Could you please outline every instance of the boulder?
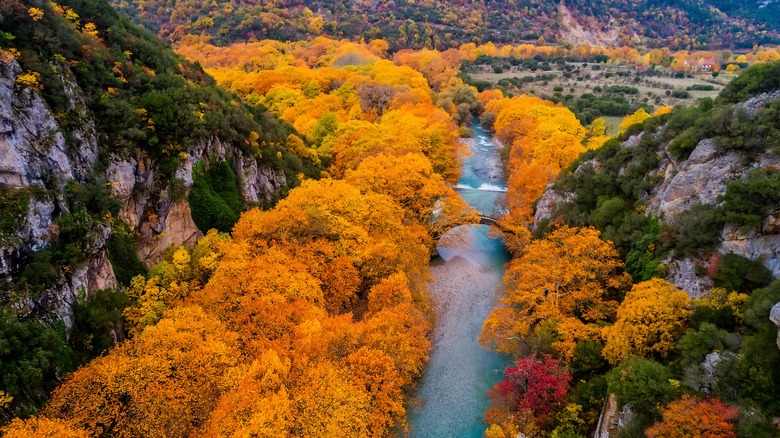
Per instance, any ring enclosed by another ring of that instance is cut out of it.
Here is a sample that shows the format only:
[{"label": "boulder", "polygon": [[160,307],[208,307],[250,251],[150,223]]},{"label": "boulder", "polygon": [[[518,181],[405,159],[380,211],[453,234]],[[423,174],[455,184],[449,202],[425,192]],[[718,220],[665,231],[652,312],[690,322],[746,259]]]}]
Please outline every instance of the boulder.
[{"label": "boulder", "polygon": [[705,139],[700,142],[691,154],[688,160],[682,162],[672,171],[664,172],[664,180],[648,203],[648,212],[655,214],[660,218],[671,221],[680,213],[699,203],[706,205],[715,205],[718,195],[725,193],[727,184],[739,178],[742,172],[738,171],[741,161],[740,155],[734,152],[723,155],[719,154],[712,139]]},{"label": "boulder", "polygon": [[[780,328],[780,303],[776,303],[771,309],[769,319],[776,325]],[[779,329],[777,341],[778,348],[780,348],[780,329]]]},{"label": "boulder", "polygon": [[552,184],[549,184],[546,188],[539,200],[537,201],[533,227],[534,229],[542,220],[551,218],[552,215],[555,209],[559,206],[574,199],[574,194],[570,192],[561,192],[552,189]]}]

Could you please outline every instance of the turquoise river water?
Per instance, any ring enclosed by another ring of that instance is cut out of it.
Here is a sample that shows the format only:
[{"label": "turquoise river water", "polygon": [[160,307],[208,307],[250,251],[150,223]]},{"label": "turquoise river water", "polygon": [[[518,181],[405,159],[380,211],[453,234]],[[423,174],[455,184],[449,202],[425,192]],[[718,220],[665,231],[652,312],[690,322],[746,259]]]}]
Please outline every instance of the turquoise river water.
[{"label": "turquoise river water", "polygon": [[[410,436],[414,438],[480,438],[486,427],[483,420],[483,412],[489,402],[485,394],[500,377],[507,358],[481,348],[478,337],[484,321],[496,303],[495,292],[501,285],[505,263],[510,259],[502,242],[487,235],[488,225],[461,226],[445,234],[441,241],[452,243],[439,246],[440,259],[432,261],[431,268],[435,281],[429,286],[438,317],[433,337],[433,348],[414,401],[409,409]],[[497,148],[492,136],[475,122],[471,124],[474,135],[468,142],[472,155],[465,160],[462,175],[457,188],[465,200],[483,214],[499,217],[503,210],[503,200],[506,182]]]}]

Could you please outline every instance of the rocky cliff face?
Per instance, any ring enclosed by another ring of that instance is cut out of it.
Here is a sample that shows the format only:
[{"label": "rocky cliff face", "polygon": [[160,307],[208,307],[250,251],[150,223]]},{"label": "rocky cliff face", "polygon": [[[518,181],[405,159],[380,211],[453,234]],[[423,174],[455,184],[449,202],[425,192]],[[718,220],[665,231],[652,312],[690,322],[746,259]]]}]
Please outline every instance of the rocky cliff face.
[{"label": "rocky cliff face", "polygon": [[700,142],[688,159],[679,163],[673,162],[666,153],[659,167],[663,180],[648,203],[648,212],[655,214],[662,220],[673,221],[676,215],[691,208],[694,204],[714,205],[718,195],[725,193],[727,184],[738,178],[744,170],[740,164],[741,159],[740,155],[734,152],[723,155],[719,154],[712,139],[707,139]]},{"label": "rocky cliff face", "polygon": [[[655,216],[662,222],[673,224],[681,213],[690,210],[693,205],[718,206],[718,197],[726,193],[727,185],[734,181],[745,180],[753,169],[777,170],[780,166],[780,156],[769,151],[747,157],[744,153],[720,150],[713,139],[703,139],[698,144],[686,160],[675,160],[667,142],[660,142],[657,150],[652,151],[659,158],[657,167],[648,172],[647,179],[654,178],[655,184],[640,200],[646,207],[646,214]],[[765,217],[762,227],[745,233],[727,224],[720,232],[720,242],[714,250],[715,254],[733,253],[754,260],[761,259],[776,278],[780,278],[780,211],[775,211]],[[708,277],[697,275],[696,270],[706,261],[693,257],[668,257],[663,261],[668,267],[667,280],[696,297],[711,287],[712,283]],[[550,184],[536,205],[534,228],[553,215],[557,208],[568,202],[577,202],[576,195],[568,190],[556,189]],[[780,98],[780,90],[769,93],[764,93],[740,104],[750,114],[755,117],[758,109],[765,107],[772,101]],[[643,132],[624,141],[619,147],[626,149],[643,147],[642,136],[649,133]],[[580,163],[574,175],[588,167],[598,174],[601,164],[594,159]],[[630,163],[626,162],[620,170],[621,176]],[[654,135],[659,139],[662,132],[660,127]]]},{"label": "rocky cliff face", "polygon": [[[138,235],[138,256],[149,268],[159,261],[165,248],[170,245],[178,246],[185,245],[190,249],[203,235],[193,221],[188,203],[184,200],[171,200],[164,189],[159,189],[155,179],[154,163],[148,159],[124,158],[113,155],[105,175],[112,184],[112,191],[122,205],[118,217],[129,225]],[[192,174],[193,165],[198,162],[210,163],[215,160],[231,159],[241,182],[242,195],[247,202],[256,204],[269,202],[287,183],[283,173],[269,168],[258,166],[257,160],[238,151],[226,148],[216,136],[194,147],[180,162],[174,176],[184,182],[184,190],[189,191],[193,183]]]},{"label": "rocky cliff face", "polygon": [[[104,176],[121,207],[117,218],[127,223],[136,236],[139,258],[148,266],[158,263],[165,247],[184,245],[192,247],[202,234],[193,221],[185,195],[192,185],[192,166],[199,161],[207,165],[214,160],[231,159],[241,182],[241,189],[247,203],[270,203],[287,183],[282,172],[259,165],[256,159],[239,150],[225,147],[216,136],[193,147],[179,161],[175,176],[184,182],[185,197],[170,200],[166,184],[160,184],[155,162],[142,156],[109,154],[101,150],[92,121],[79,89],[69,77],[67,68],[61,66],[68,96],[73,107],[79,109],[84,123],[78,128],[69,130],[68,137],[36,89],[17,84],[17,78],[22,72],[16,61],[0,63],[0,183],[6,190],[25,191],[28,197],[27,208],[17,227],[0,238],[0,279],[8,283],[20,273],[33,252],[49,245],[53,235],[54,220],[69,208],[64,201],[66,183],[71,180],[83,184],[98,176]],[[91,291],[118,286],[105,246],[111,231],[110,226],[99,226],[90,232],[90,240],[82,247],[87,263],[76,268],[69,278],[64,277],[41,298],[55,312],[51,317],[69,319],[70,305],[82,289],[89,295]],[[102,153],[109,157],[97,160]]]}]

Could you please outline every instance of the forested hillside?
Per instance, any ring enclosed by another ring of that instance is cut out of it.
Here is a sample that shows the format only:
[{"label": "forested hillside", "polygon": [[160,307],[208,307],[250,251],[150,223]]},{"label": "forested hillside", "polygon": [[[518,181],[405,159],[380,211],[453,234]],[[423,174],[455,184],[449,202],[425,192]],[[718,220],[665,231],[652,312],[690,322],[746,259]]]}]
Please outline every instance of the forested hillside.
[{"label": "forested hillside", "polygon": [[0,390],[4,396],[2,418],[34,411],[61,377],[122,339],[121,312],[127,301],[120,289],[160,260],[167,245],[192,245],[210,229],[229,230],[248,206],[271,206],[305,175],[319,177],[321,168],[310,159],[287,151],[287,138],[295,129],[266,112],[262,106],[248,105],[221,89],[200,68],[174,54],[162,41],[129,23],[104,1],[85,1],[57,4],[46,1],[0,2],[0,204],[0,242],[1,308]]},{"label": "forested hillside", "polygon": [[[331,42],[346,58],[345,67],[317,70],[290,66],[258,74],[253,96],[242,93],[249,104],[217,87],[200,68],[177,57],[154,38],[123,20],[106,3],[10,3],[3,12],[4,142],[3,208],[12,214],[3,224],[5,282],[1,317],[2,421],[42,412],[25,423],[17,420],[3,431],[7,436],[54,435],[180,436],[243,433],[307,436],[381,436],[404,421],[405,401],[428,356],[431,315],[426,292],[430,251],[442,230],[477,217],[448,184],[460,174],[459,127],[448,111],[435,105],[427,82],[421,73],[379,58],[370,47]],[[371,61],[356,69],[354,59]],[[275,87],[262,85],[269,74]],[[291,97],[302,100],[293,109]]]},{"label": "forested hillside", "polygon": [[646,280],[660,274],[673,276],[677,285],[694,294],[709,288],[717,271],[737,272],[742,269],[725,265],[740,260],[731,253],[754,260],[760,259],[778,275],[778,253],[774,224],[779,205],[775,190],[775,168],[779,160],[777,105],[780,95],[779,64],[775,62],[748,70],[724,89],[716,100],[702,100],[697,107],[679,108],[658,117],[639,116],[624,125],[637,122],[598,150],[583,154],[539,201],[535,220],[536,234],[542,233],[553,223],[564,223],[574,226],[595,226],[603,232],[606,239],[614,242],[628,263],[627,269],[635,279]]},{"label": "forested hillside", "polygon": [[[641,112],[625,118],[619,136],[581,155],[549,185],[535,205],[535,216],[530,219],[527,204],[509,205],[515,220],[532,222],[533,236],[516,253],[507,267],[500,304],[485,322],[481,338],[483,346],[518,357],[489,394],[491,405],[486,414],[489,438],[550,433],[566,436],[672,437],[685,436],[770,437],[779,435],[774,419],[778,416],[780,342],[778,337],[780,234],[776,225],[780,200],[776,183],[779,158],[780,63],[775,62],[750,69],[726,87],[716,100],[702,100],[697,107],[679,107],[657,112],[654,117]],[[507,131],[511,163],[519,159],[528,137]],[[528,168],[510,166],[509,194],[515,180],[528,190]],[[515,112],[516,127],[524,119]]]},{"label": "forested hillside", "polygon": [[209,35],[219,45],[252,39],[302,40],[322,35],[338,38],[363,39],[386,39],[392,50],[429,48],[444,49],[472,42],[516,43],[526,41],[536,42],[540,37],[547,42],[562,41],[608,45],[643,45],[654,47],[709,49],[749,48],[757,44],[777,44],[780,6],[775,2],[720,0],[695,0],[675,1],[639,0],[568,2],[551,2],[535,0],[510,0],[475,2],[453,1],[391,1],[357,2],[342,0],[258,2],[195,2],[188,0],[161,2],[142,0],[117,0],[112,3],[122,12],[161,36],[174,40],[182,40],[188,35]]},{"label": "forested hillside", "polygon": [[[5,437],[377,437],[403,435],[421,402],[417,392],[437,347],[441,310],[470,303],[432,300],[432,262],[441,248],[472,246],[472,224],[492,223],[481,232],[499,246],[496,301],[486,306],[468,341],[504,356],[478,379],[492,389],[464,402],[488,409],[472,422],[484,437],[777,437],[780,403],[780,117],[780,53],[753,43],[777,41],[777,2],[735,5],[724,0],[669,2],[634,0],[561,4],[538,1],[438,2],[121,2],[116,10],[105,0],[0,0],[0,393],[0,434]],[[659,77],[697,81],[713,95],[690,106],[661,106],[689,90],[669,89],[668,100],[656,99],[638,84]],[[554,66],[589,92],[578,96],[552,83],[549,97],[533,84],[553,77],[511,77],[521,69],[549,72]],[[465,157],[490,147],[493,159],[480,164],[487,187],[461,187]],[[464,190],[496,197],[501,205],[486,213],[469,206]],[[591,75],[617,76],[629,82],[603,89],[585,83]],[[625,116],[612,137],[603,116]],[[474,77],[487,71],[508,76],[494,83]],[[723,48],[750,46],[742,55]],[[449,387],[433,386],[450,398]]]}]

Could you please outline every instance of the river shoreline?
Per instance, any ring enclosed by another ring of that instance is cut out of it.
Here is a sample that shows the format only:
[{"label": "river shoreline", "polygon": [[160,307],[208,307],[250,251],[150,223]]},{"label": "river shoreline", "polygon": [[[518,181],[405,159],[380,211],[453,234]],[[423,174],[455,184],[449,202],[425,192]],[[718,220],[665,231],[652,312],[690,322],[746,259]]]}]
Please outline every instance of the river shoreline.
[{"label": "river shoreline", "polygon": [[[483,414],[487,400],[484,394],[500,376],[504,363],[502,358],[481,348],[477,338],[485,319],[495,305],[495,292],[501,284],[502,270],[495,266],[475,264],[459,255],[448,261],[438,260],[431,265],[431,272],[436,279],[429,288],[437,318],[437,322],[432,339],[432,353],[422,379],[417,398],[420,406],[412,412],[411,436],[416,438],[469,437],[480,437],[484,431]],[[489,375],[484,375],[487,367]]]}]

